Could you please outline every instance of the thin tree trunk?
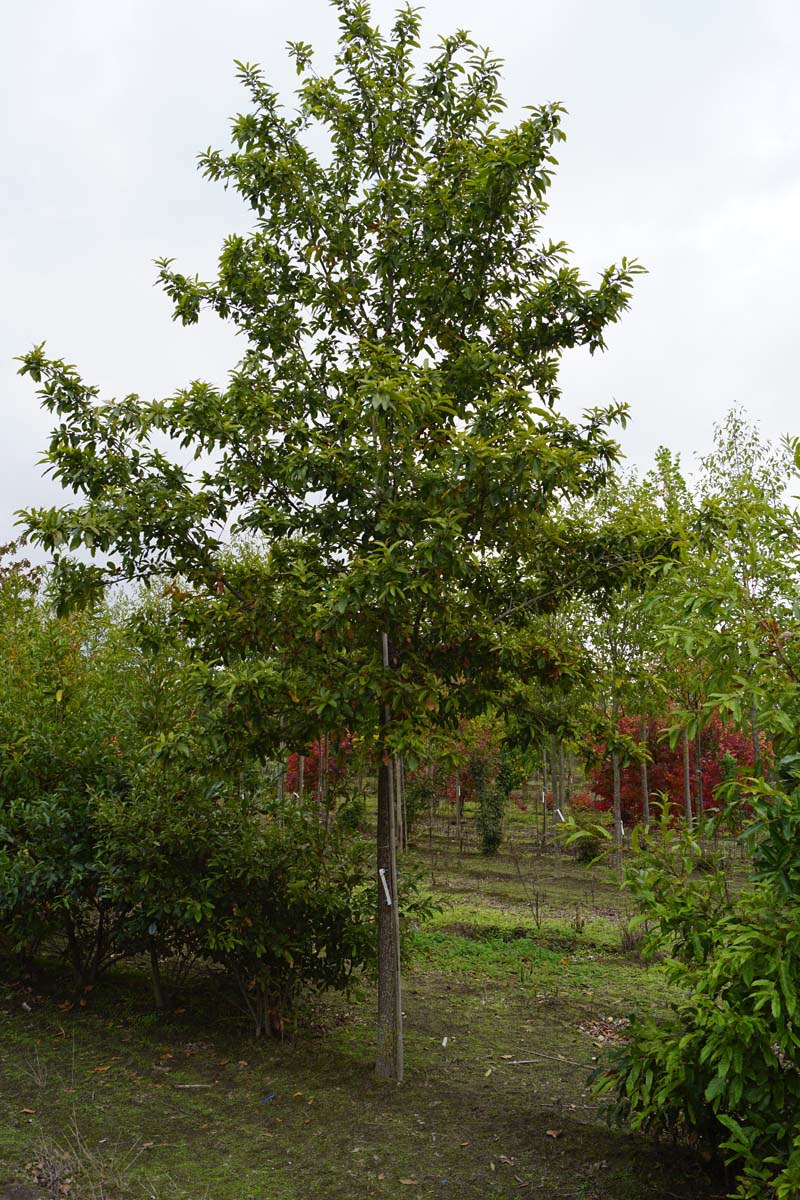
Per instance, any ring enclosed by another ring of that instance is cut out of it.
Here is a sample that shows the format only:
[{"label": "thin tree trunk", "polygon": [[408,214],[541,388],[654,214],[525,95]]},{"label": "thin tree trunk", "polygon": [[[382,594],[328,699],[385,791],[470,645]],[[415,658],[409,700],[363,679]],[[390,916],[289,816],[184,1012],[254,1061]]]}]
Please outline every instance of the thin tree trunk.
[{"label": "thin tree trunk", "polygon": [[401,759],[400,766],[401,800],[402,808],[402,819],[404,835],[404,849],[408,849],[409,843],[409,834],[407,804],[406,789],[406,776],[405,763]]},{"label": "thin tree trunk", "polygon": [[406,835],[404,819],[402,775],[402,766],[400,758],[394,757],[394,787],[396,826],[396,840],[397,846],[402,852],[406,847]]},{"label": "thin tree trunk", "polygon": [[[542,830],[541,836],[543,844],[546,834],[546,819],[548,783],[548,769],[546,742],[542,742],[542,787],[541,796]],[[539,823],[537,817],[537,833],[539,832],[538,827]]]},{"label": "thin tree trunk", "polygon": [[164,995],[161,975],[156,943],[155,938],[151,936],[150,941],[149,951],[151,974],[151,980],[155,1010],[160,1011],[164,1010]]},{"label": "thin tree trunk", "polygon": [[691,788],[690,758],[688,730],[684,728],[682,735],[683,759],[683,769],[684,803],[687,826],[691,827],[693,823],[693,818]]},{"label": "thin tree trunk", "polygon": [[618,876],[622,875],[622,837],[621,794],[620,757],[618,751],[612,751],[612,758],[614,842],[615,850],[614,854],[615,866]]},{"label": "thin tree trunk", "polygon": [[549,764],[550,792],[551,798],[554,802],[555,794],[555,789],[554,766],[552,755],[548,757],[546,747],[543,750],[543,793],[542,816],[542,845],[546,848],[547,828],[547,813],[548,809],[547,800],[548,791],[547,784],[547,768]]},{"label": "thin tree trunk", "polygon": [[321,819],[322,816],[322,791],[323,769],[323,738],[320,733],[317,738],[317,769],[316,792],[316,804]]},{"label": "thin tree trunk", "polygon": [[758,776],[762,773],[761,766],[760,733],[757,720],[757,712],[755,699],[751,697],[750,708],[750,717],[751,733],[753,752],[753,765],[754,775]]},{"label": "thin tree trunk", "polygon": [[[640,764],[641,778],[642,817],[645,829],[649,828],[650,818],[649,787],[647,759],[643,757]],[[645,715],[641,715],[640,740],[645,748],[647,747],[648,735],[647,719]]]},{"label": "thin tree trunk", "polygon": [[550,751],[551,775],[553,783],[552,792],[553,811],[562,807],[561,800],[561,782],[560,759],[557,740],[555,734],[551,732],[550,739]]},{"label": "thin tree trunk", "polygon": [[702,776],[702,736],[699,726],[695,741],[695,774],[696,796],[696,805],[698,820],[702,820],[704,815],[703,777]]},{"label": "thin tree trunk", "polygon": [[[378,750],[379,756],[378,779],[377,850],[378,885],[377,890],[378,916],[378,1003],[376,1075],[401,1082],[403,1075],[403,1045],[402,1026],[399,925],[397,894],[393,763],[386,750],[386,736],[389,720],[387,710],[382,707],[380,712]],[[384,633],[382,643],[384,668],[389,670],[388,638]]]},{"label": "thin tree trunk", "polygon": [[459,853],[461,853],[463,848],[462,843],[462,805],[460,776],[456,772],[455,781],[455,796],[456,818],[456,836]]},{"label": "thin tree trunk", "polygon": [[[285,791],[286,768],[285,757],[285,744],[282,739],[278,750],[280,757],[279,766],[278,789],[278,799],[279,809],[282,810],[283,806]],[[283,714],[280,719],[280,725],[282,731],[284,727],[285,721]]]}]

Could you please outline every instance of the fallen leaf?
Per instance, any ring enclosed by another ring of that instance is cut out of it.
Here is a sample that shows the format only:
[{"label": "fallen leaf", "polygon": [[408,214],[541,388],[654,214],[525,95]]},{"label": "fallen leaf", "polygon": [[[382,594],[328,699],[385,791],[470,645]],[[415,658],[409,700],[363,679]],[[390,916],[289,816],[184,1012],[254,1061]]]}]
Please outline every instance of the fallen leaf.
[{"label": "fallen leaf", "polygon": [[484,1077],[489,1077],[492,1073],[494,1068],[490,1067],[484,1072]]},{"label": "fallen leaf", "polygon": [[111,1065],[102,1065],[94,1068],[90,1069],[89,1073],[103,1073],[108,1071],[111,1069]]},{"label": "fallen leaf", "polygon": [[511,1060],[514,1056],[510,1054],[505,1054],[500,1056],[503,1060]]},{"label": "fallen leaf", "polygon": [[546,1131],[546,1136],[550,1137],[554,1139],[559,1138],[563,1132],[559,1129],[550,1129]]},{"label": "fallen leaf", "polygon": [[302,1097],[304,1092],[300,1091],[295,1091],[297,1092],[293,1093],[293,1097]]},{"label": "fallen leaf", "polygon": [[460,1143],[461,1147],[468,1147],[472,1144],[471,1143],[470,1141],[464,1141]]},{"label": "fallen leaf", "polygon": [[415,1177],[402,1177],[398,1180],[400,1184],[410,1186],[416,1185],[417,1182]]},{"label": "fallen leaf", "polygon": [[35,1115],[36,1110],[29,1108],[23,1108],[19,1110],[21,1114],[31,1115]]}]

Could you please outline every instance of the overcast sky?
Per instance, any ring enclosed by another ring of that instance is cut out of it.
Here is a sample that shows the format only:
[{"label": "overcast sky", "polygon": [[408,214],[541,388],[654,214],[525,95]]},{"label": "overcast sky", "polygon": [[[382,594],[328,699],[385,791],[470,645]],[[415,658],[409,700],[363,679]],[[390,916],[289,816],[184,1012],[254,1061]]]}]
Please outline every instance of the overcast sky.
[{"label": "overcast sky", "polygon": [[[570,413],[615,399],[630,404],[633,422],[621,439],[631,461],[646,467],[662,442],[682,452],[686,465],[710,446],[713,426],[733,403],[742,403],[770,437],[800,432],[797,374],[798,284],[800,261],[800,7],[795,0],[430,0],[425,10],[425,43],[463,26],[504,59],[509,124],[529,105],[560,99],[570,111],[545,233],[568,243],[585,278],[624,255],[637,256],[651,272],[638,283],[632,311],[611,333],[605,357],[573,353],[563,364],[564,408]],[[43,339],[107,396],[124,394],[165,395],[194,377],[223,382],[240,349],[230,330],[210,317],[189,331],[172,323],[169,302],[154,285],[153,258],[170,254],[186,272],[210,276],[223,235],[250,227],[240,201],[199,177],[194,156],[207,145],[226,146],[229,117],[246,104],[232,65],[235,58],[258,62],[289,101],[297,79],[284,51],[287,39],[311,41],[319,67],[333,54],[337,22],[324,0],[5,0],[0,25],[2,263],[0,375],[6,418],[0,453],[0,541],[11,535],[14,509],[62,497],[36,466],[51,426],[29,381],[17,378],[13,357]],[[387,22],[397,5],[377,0],[372,13]]]}]

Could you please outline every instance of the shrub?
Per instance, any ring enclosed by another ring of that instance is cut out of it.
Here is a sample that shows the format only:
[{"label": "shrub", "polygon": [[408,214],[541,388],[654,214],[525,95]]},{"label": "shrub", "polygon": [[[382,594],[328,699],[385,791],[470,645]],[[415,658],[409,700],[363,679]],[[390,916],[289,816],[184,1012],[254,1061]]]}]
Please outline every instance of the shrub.
[{"label": "shrub", "polygon": [[474,749],[469,758],[469,770],[476,807],[476,824],[481,840],[482,854],[489,855],[496,853],[501,843],[503,834],[503,821],[507,796],[504,790],[490,772],[490,766],[484,753]]},{"label": "shrub", "polygon": [[628,870],[626,882],[637,900],[641,916],[655,924],[647,939],[650,953],[668,951],[664,969],[680,996],[668,1017],[634,1019],[628,1043],[599,1071],[594,1091],[615,1097],[614,1113],[634,1126],[698,1139],[737,1167],[737,1196],[743,1200],[788,1200],[800,1190],[800,1063],[797,981],[800,977],[800,792],[783,793],[759,780],[750,798],[755,818],[746,829],[754,848],[755,872],[749,885],[733,900],[724,873],[691,832],[670,830],[666,817],[657,836]]},{"label": "shrub", "polygon": [[178,793],[152,788],[106,804],[103,852],[120,906],[136,900],[129,922],[140,938],[150,935],[158,959],[187,954],[220,968],[233,985],[239,1003],[250,1015],[256,1035],[287,1022],[300,994],[310,989],[346,988],[359,971],[374,965],[374,879],[365,844],[334,822],[326,830],[312,798],[284,803],[240,796],[235,789],[204,788],[200,778]]},{"label": "shrub", "polygon": [[565,823],[557,827],[557,834],[579,863],[592,863],[608,851],[610,844],[611,814],[588,807],[573,804],[571,812]]}]

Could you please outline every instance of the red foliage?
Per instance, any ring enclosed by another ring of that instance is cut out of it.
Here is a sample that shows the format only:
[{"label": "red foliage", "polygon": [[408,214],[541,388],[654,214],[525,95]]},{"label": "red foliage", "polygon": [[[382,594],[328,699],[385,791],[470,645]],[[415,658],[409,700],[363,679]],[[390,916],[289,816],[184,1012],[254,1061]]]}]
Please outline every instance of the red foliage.
[{"label": "red foliage", "polygon": [[[714,715],[701,734],[700,774],[702,782],[703,806],[706,812],[716,810],[713,793],[723,779],[723,760],[728,754],[738,769],[746,773],[753,768],[753,742],[747,734],[723,724],[718,715]],[[683,806],[683,751],[680,741],[672,750],[665,732],[669,723],[665,720],[651,720],[648,724],[648,749],[652,759],[648,764],[648,787],[651,797],[666,794],[673,803]],[[623,821],[630,825],[642,819],[641,770],[639,762],[621,768],[621,804]],[[594,796],[590,805],[608,812],[613,806],[613,779],[610,755],[604,755],[601,762],[589,770],[587,778]],[[640,740],[640,716],[624,715],[619,722],[621,731],[635,741]],[[693,740],[690,744],[691,787],[693,806],[697,807],[697,743]],[[769,745],[761,744],[762,756],[768,759],[770,754]]]},{"label": "red foliage", "polygon": [[[327,780],[329,786],[341,780],[346,772],[348,764],[353,752],[353,742],[351,734],[347,734],[337,742],[335,738],[329,736],[323,743],[321,739],[317,739],[304,750],[303,781],[303,793],[313,793],[317,789],[320,770],[320,758],[321,752],[326,760],[323,771],[327,765]],[[300,781],[299,772],[299,755],[294,753],[289,756],[287,764],[286,781],[287,790],[292,793],[298,790]]]},{"label": "red foliage", "polygon": [[[487,779],[495,779],[500,757],[500,748],[497,731],[488,721],[474,719],[461,721],[458,732],[454,734],[449,747],[450,753],[462,762],[460,767],[451,769],[438,768],[436,773],[441,795],[455,808],[457,792],[460,796],[462,806],[474,799],[475,786],[471,767],[477,759],[481,760]],[[427,774],[427,768],[421,768],[419,772],[409,772],[408,779],[413,780],[419,774]]]}]

